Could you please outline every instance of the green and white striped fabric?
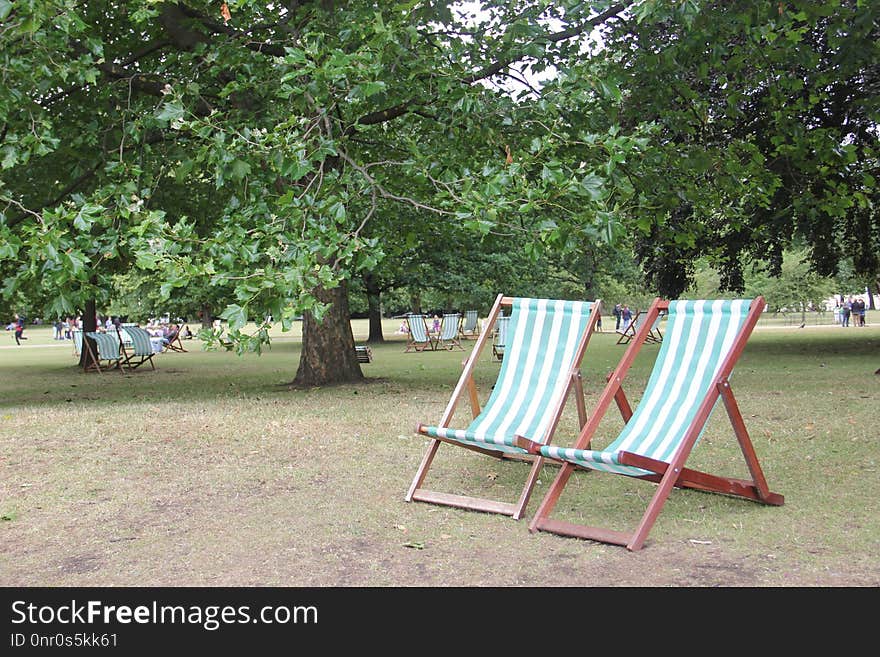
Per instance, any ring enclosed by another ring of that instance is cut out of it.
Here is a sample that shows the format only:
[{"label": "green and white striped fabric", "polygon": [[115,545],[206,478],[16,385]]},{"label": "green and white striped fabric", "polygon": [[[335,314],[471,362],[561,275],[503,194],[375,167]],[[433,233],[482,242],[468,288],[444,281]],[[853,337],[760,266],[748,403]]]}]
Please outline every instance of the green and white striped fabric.
[{"label": "green and white striped fabric", "polygon": [[83,333],[81,330],[73,330],[73,341],[75,354],[78,358],[82,352]]},{"label": "green and white striped fabric", "polygon": [[119,346],[119,342],[117,337],[106,333],[94,332],[86,332],[84,336],[94,339],[97,345],[98,351],[98,358],[102,360],[117,361],[121,358]]},{"label": "green and white striped fabric", "polygon": [[723,362],[730,351],[749,311],[750,300],[670,301],[665,338],[660,349],[643,397],[623,430],[607,448],[599,450],[580,450],[544,445],[539,450],[542,456],[598,470],[635,476],[647,474],[644,469],[619,464],[618,452],[626,451],[669,463],[683,439],[705,397],[711,388]]},{"label": "green and white striped fabric", "polygon": [[507,452],[525,453],[513,444],[515,436],[520,435],[540,443],[547,441],[559,407],[571,381],[570,373],[588,328],[593,302],[582,302],[540,299],[515,298],[509,322],[507,347],[495,386],[484,408],[466,429],[422,427],[423,434],[464,443],[479,443],[481,447]]},{"label": "green and white striped fabric", "polygon": [[450,314],[444,314],[442,318],[439,340],[442,341],[452,340],[456,338],[458,334],[459,325],[461,317],[461,313],[452,313]]},{"label": "green and white striped fabric", "polygon": [[462,324],[461,331],[464,333],[472,333],[476,330],[478,318],[478,310],[467,310],[464,314],[464,320]]},{"label": "green and white striped fabric", "polygon": [[410,342],[419,344],[431,342],[427,332],[425,316],[421,314],[411,314],[407,316],[407,321],[410,331]]},{"label": "green and white striped fabric", "polygon": [[142,357],[147,357],[153,355],[153,349],[149,333],[143,328],[132,326],[123,328],[131,339],[133,350],[133,356]]},{"label": "green and white striped fabric", "polygon": [[493,353],[497,359],[501,360],[503,357],[507,341],[507,336],[510,318],[509,316],[500,316],[496,319],[495,328],[496,330],[493,341]]}]

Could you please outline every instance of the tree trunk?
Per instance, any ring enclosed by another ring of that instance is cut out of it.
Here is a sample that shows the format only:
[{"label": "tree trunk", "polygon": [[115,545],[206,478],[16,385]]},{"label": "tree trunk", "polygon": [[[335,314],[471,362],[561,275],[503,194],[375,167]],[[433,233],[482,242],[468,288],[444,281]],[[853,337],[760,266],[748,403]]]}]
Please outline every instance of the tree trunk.
[{"label": "tree trunk", "polygon": [[293,382],[295,386],[311,387],[331,384],[360,382],[364,378],[356,355],[354,339],[351,327],[347,286],[344,282],[338,287],[331,290],[318,289],[315,294],[318,301],[331,304],[321,322],[317,322],[311,313],[305,313],[303,320],[303,345],[298,370]]},{"label": "tree trunk", "polygon": [[83,345],[80,351],[80,357],[79,366],[85,370],[90,364],[87,354],[86,340],[88,340],[93,353],[97,353],[97,345],[93,340],[86,338],[85,333],[89,332],[93,332],[97,330],[96,308],[96,302],[94,298],[86,301],[82,317]]},{"label": "tree trunk", "polygon": [[211,305],[207,303],[203,303],[200,314],[201,323],[202,329],[211,329],[213,325],[213,316],[212,309]]},{"label": "tree trunk", "polygon": [[372,273],[366,272],[363,277],[368,303],[369,331],[367,343],[380,343],[384,342],[382,326],[381,301],[381,291],[376,281],[375,277]]}]

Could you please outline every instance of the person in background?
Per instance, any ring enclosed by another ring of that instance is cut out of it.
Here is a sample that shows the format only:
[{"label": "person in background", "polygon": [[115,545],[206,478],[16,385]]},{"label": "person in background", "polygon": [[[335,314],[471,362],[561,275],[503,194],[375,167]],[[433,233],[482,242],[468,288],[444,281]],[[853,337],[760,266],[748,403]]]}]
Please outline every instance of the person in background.
[{"label": "person in background", "polygon": [[621,306],[621,318],[623,326],[623,330],[626,331],[629,327],[632,320],[632,312],[626,303]]},{"label": "person in background", "polygon": [[15,339],[18,346],[21,340],[25,340],[29,339],[23,336],[24,326],[24,319],[17,314],[15,314],[15,329],[14,327],[15,335]]},{"label": "person in background", "polygon": [[865,326],[866,303],[861,297],[857,297],[852,304],[852,319],[854,326]]}]

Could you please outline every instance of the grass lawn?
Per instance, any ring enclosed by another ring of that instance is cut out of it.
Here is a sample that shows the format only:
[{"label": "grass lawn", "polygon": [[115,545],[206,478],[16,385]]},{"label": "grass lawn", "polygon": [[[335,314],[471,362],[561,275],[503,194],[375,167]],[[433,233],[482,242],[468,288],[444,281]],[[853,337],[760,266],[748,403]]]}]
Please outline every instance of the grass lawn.
[{"label": "grass lawn", "polygon": [[[403,500],[427,444],[412,432],[417,422],[437,422],[449,398],[465,352],[405,353],[398,320],[385,321],[386,344],[373,346],[374,362],[362,365],[368,383],[306,390],[290,390],[301,346],[297,334],[280,334],[263,356],[202,351],[198,340],[185,342],[188,352],[157,355],[156,370],[83,374],[76,366],[70,343],[54,342],[49,327],[27,327],[25,345],[17,348],[10,331],[0,338],[0,586],[511,586],[880,586],[880,442],[875,424],[880,402],[880,313],[870,313],[866,329],[761,319],[731,382],[772,491],[785,495],[785,506],[774,507],[693,491],[673,491],[643,550],[634,554],[617,547],[527,531],[527,523],[555,472],[545,468],[524,521]],[[578,473],[570,482],[553,516],[622,530],[634,527],[653,491],[653,484],[597,473]],[[528,469],[443,445],[425,484],[436,490],[514,501]],[[744,461],[721,408],[687,465],[723,475],[746,476]],[[604,332],[593,336],[583,367],[588,410],[623,351],[606,316]],[[484,400],[498,367],[486,353],[478,371]],[[573,404],[557,432],[556,444],[572,443],[576,424]],[[645,362],[638,360],[626,390],[634,401],[649,371]],[[366,339],[366,321],[354,320],[355,339]],[[602,429],[610,435],[619,423],[610,419]]]}]

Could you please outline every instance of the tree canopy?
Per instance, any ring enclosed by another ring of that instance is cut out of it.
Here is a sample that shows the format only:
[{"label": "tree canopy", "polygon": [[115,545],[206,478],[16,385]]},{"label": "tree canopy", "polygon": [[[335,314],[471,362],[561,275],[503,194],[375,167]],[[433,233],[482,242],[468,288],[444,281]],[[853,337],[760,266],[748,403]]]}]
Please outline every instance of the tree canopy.
[{"label": "tree canopy", "polygon": [[3,65],[0,92],[0,258],[4,299],[44,297],[49,315],[68,314],[92,300],[104,307],[119,275],[138,270],[155,281],[162,296],[181,290],[226,290],[227,338],[240,350],[259,349],[268,332],[244,335],[246,321],[270,316],[286,327],[305,312],[304,346],[296,381],[312,384],[360,378],[348,321],[348,287],[354,279],[379,273],[387,253],[397,258],[405,248],[430,261],[432,239],[452,244],[509,239],[527,257],[549,257],[579,272],[588,290],[596,255],[612,242],[619,251],[635,249],[654,288],[670,296],[685,289],[697,254],[721,268],[726,286],[741,290],[743,258],[765,258],[778,270],[783,249],[796,235],[807,238],[814,267],[824,272],[842,257],[852,257],[856,270],[877,275],[877,6],[861,0],[773,3],[535,0],[465,3],[436,0],[289,0],[285,2],[0,0]]}]

